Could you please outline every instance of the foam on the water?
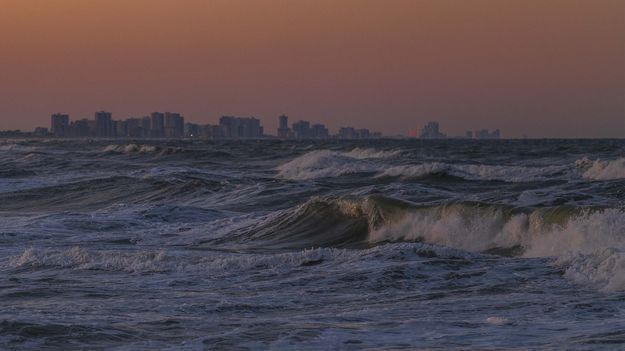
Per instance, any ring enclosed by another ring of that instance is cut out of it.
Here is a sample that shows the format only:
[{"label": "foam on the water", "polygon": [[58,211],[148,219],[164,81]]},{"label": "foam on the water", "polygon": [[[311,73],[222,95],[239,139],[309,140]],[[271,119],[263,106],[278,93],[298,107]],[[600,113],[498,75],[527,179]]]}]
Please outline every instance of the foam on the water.
[{"label": "foam on the water", "polygon": [[152,153],[158,151],[157,147],[149,145],[132,144],[120,145],[116,144],[112,144],[105,147],[102,152],[108,153],[108,152],[129,154],[134,153]]},{"label": "foam on the water", "polygon": [[624,344],[622,311],[625,307],[625,197],[623,140],[314,140],[154,140],[0,140],[0,301],[0,349],[38,350],[49,349],[179,350],[187,349],[611,349]]},{"label": "foam on the water", "polygon": [[493,180],[509,182],[529,182],[547,180],[550,176],[566,171],[569,166],[552,166],[532,167],[497,165],[471,164],[453,164],[442,162],[424,162],[419,164],[397,165],[389,164],[385,160],[399,155],[399,151],[379,151],[372,149],[355,149],[349,152],[339,152],[327,150],[317,150],[309,152],[277,167],[279,177],[294,180],[308,180],[321,178],[336,177],[357,173],[372,173],[376,178],[391,177],[400,177],[405,179],[422,178],[431,175],[444,174],[469,180]]},{"label": "foam on the water", "polygon": [[620,158],[612,160],[604,160],[598,159],[593,161],[587,158],[584,158],[576,161],[576,166],[583,169],[583,177],[587,179],[598,180],[606,180],[625,179],[625,158]]}]

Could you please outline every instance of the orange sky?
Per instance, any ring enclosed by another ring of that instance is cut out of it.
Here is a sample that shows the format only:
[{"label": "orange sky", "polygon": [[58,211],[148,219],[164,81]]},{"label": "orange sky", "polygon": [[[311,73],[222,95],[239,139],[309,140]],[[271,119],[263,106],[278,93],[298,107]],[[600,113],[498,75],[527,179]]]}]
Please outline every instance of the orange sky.
[{"label": "orange sky", "polygon": [[391,134],[403,133],[430,120],[439,120],[444,131],[452,135],[479,128],[501,128],[505,137],[625,137],[625,0],[465,0],[275,0],[0,0],[0,129],[31,129],[36,125],[48,126],[50,114],[57,111],[69,113],[72,119],[92,117],[95,110],[110,110],[116,119],[145,115],[152,111],[180,111],[189,121],[213,123],[223,114],[254,115],[262,119],[267,130],[274,134],[278,115],[286,112],[292,120],[303,119],[325,122],[333,130],[342,125],[365,127]]}]

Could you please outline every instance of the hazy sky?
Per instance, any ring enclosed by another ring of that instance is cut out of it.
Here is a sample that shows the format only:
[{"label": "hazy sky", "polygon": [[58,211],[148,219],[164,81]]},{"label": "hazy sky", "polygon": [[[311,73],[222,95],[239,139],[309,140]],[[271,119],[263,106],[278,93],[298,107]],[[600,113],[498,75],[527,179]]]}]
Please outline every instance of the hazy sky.
[{"label": "hazy sky", "polygon": [[278,114],[287,113],[292,120],[305,119],[326,123],[334,131],[343,124],[364,127],[390,134],[403,133],[430,120],[438,120],[444,132],[454,135],[475,128],[501,128],[504,136],[561,137],[625,137],[625,0],[375,0],[265,0],[0,0],[0,129],[31,129],[36,125],[48,126],[51,112],[68,112],[72,119],[92,117],[95,110],[110,110],[115,120],[164,110],[181,112],[188,121],[214,123],[223,114],[261,117],[267,131],[275,133]]}]

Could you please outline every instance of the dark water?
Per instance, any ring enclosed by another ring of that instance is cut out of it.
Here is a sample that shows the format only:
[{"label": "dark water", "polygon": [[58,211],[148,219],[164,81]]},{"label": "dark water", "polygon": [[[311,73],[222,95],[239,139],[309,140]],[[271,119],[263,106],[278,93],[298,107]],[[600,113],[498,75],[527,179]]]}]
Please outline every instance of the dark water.
[{"label": "dark water", "polygon": [[20,141],[0,140],[0,349],[111,349],[115,350],[288,349],[621,349],[625,340],[625,140],[476,141],[442,141],[280,142],[276,141],[218,142],[192,141]]}]

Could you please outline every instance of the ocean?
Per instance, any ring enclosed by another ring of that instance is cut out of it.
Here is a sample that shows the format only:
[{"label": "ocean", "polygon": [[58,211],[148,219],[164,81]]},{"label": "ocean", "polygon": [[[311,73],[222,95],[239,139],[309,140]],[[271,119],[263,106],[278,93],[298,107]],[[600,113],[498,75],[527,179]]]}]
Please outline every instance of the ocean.
[{"label": "ocean", "polygon": [[244,350],[519,349],[608,350],[625,348],[625,140],[396,140],[326,141],[0,140],[0,350]]}]

